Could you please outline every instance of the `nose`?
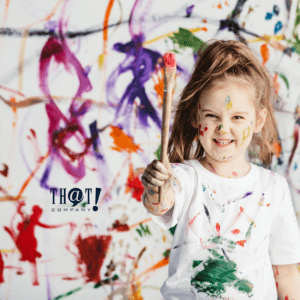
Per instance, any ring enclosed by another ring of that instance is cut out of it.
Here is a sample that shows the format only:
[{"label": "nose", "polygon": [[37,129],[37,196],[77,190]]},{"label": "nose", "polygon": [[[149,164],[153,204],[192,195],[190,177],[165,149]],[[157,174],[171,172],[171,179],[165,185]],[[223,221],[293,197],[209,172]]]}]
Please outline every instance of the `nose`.
[{"label": "nose", "polygon": [[219,134],[226,134],[230,131],[229,128],[229,127],[226,122],[219,122],[221,123],[217,124],[216,130],[218,133]]}]

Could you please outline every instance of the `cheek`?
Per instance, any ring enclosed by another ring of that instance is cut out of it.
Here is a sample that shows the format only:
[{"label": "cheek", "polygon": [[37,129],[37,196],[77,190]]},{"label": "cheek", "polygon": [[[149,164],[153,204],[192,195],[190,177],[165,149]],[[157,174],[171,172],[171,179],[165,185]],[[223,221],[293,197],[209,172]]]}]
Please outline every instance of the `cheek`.
[{"label": "cheek", "polygon": [[207,132],[208,128],[205,123],[203,124],[200,123],[198,129],[198,134],[202,136],[204,136],[205,132]]}]

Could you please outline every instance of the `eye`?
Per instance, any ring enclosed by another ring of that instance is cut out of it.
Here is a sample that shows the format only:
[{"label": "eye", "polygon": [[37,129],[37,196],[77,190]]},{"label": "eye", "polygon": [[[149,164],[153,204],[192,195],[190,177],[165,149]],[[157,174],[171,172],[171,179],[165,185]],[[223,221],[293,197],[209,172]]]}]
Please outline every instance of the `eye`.
[{"label": "eye", "polygon": [[210,114],[206,114],[206,117],[218,117],[216,115]]},{"label": "eye", "polygon": [[234,116],[234,118],[241,119],[245,119],[243,117],[239,116]]}]

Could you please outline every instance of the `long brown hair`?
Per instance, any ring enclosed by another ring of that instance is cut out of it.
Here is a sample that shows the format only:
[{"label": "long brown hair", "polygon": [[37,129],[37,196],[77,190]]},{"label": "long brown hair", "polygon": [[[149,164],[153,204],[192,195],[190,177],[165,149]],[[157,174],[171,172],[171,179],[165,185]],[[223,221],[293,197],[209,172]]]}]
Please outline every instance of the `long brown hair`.
[{"label": "long brown hair", "polygon": [[199,51],[196,64],[190,80],[184,89],[177,105],[171,134],[168,146],[168,155],[170,163],[181,163],[185,160],[194,159],[201,159],[205,151],[198,138],[196,141],[196,149],[194,149],[194,140],[199,131],[192,126],[192,121],[196,120],[198,103],[201,92],[205,89],[210,87],[216,79],[223,80],[230,78],[242,79],[245,82],[255,91],[254,104],[257,118],[259,110],[265,107],[267,110],[267,115],[265,123],[260,134],[253,134],[252,140],[247,151],[254,153],[258,153],[258,157],[266,167],[270,167],[272,160],[274,143],[279,143],[278,136],[278,128],[273,109],[276,97],[274,90],[272,79],[267,70],[259,61],[249,47],[241,42],[232,40],[226,41],[218,40],[213,42],[209,41],[203,45]]}]

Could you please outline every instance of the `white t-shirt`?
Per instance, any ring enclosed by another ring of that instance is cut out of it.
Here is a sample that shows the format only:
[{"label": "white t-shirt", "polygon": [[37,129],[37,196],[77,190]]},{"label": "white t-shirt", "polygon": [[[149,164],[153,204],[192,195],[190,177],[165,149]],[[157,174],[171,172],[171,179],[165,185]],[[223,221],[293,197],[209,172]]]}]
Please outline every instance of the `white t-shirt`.
[{"label": "white t-shirt", "polygon": [[150,215],[154,221],[166,230],[177,224],[171,248],[169,264],[169,276],[162,286],[160,291],[166,300],[230,299],[278,300],[277,291],[272,269],[272,265],[294,264],[300,262],[300,233],[290,195],[289,188],[285,177],[251,163],[251,171],[242,178],[224,178],[209,171],[196,160],[190,160],[180,164],[171,164],[174,176],[178,179],[179,183],[173,182],[175,193],[175,206],[162,216]]}]

